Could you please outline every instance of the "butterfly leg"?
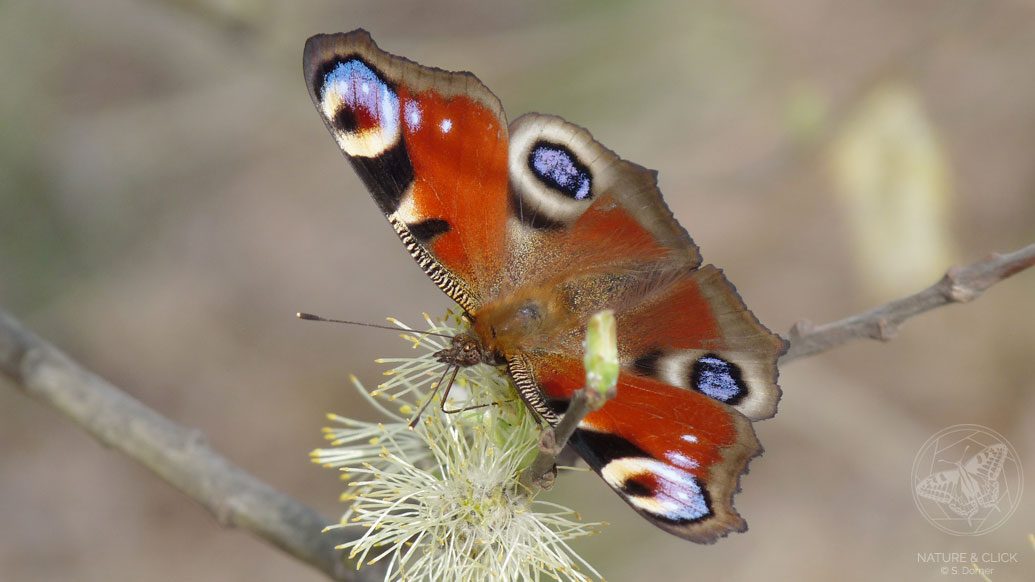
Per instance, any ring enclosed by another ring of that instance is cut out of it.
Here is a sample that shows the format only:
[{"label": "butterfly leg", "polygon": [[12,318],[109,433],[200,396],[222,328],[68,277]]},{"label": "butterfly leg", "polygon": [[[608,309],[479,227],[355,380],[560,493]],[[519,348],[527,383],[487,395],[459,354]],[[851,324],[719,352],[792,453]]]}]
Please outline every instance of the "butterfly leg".
[{"label": "butterfly leg", "polygon": [[459,369],[458,365],[454,370],[449,382],[447,385],[440,401],[440,407],[442,411],[447,414],[453,414],[483,408],[490,406],[498,406],[508,402],[514,401],[514,399],[509,399],[499,402],[496,401],[482,404],[460,407],[462,408],[448,409],[446,406],[449,394],[457,376]]},{"label": "butterfly leg", "polygon": [[501,401],[496,401],[454,409],[446,409],[443,402],[442,407],[442,411],[447,414],[453,414],[493,406],[497,406],[516,401],[512,398]]},{"label": "butterfly leg", "polygon": [[459,370],[459,366],[447,366],[444,370],[438,381],[434,384],[432,389],[426,400],[422,405],[412,420],[408,424],[410,429],[415,428],[424,412],[434,399],[450,369],[453,368],[453,375],[442,399],[443,404]]}]

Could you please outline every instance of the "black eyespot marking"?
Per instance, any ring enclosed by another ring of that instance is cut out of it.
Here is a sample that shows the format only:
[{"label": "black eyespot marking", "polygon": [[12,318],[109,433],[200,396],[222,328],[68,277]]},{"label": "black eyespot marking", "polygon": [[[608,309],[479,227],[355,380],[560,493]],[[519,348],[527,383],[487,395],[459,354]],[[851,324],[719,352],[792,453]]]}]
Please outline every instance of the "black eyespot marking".
[{"label": "black eyespot marking", "polygon": [[580,429],[576,429],[569,441],[577,450],[586,462],[595,469],[599,470],[615,459],[627,457],[640,457],[653,458],[647,452],[641,449],[630,441],[620,436],[611,433]]},{"label": "black eyespot marking", "polygon": [[416,223],[406,225],[413,237],[418,241],[425,244],[440,235],[450,231],[451,228],[449,223],[443,219],[432,218]]},{"label": "black eyespot marking", "polygon": [[538,178],[548,186],[562,193],[575,200],[586,200],[592,197],[592,182],[591,175],[587,167],[581,163],[572,151],[564,146],[543,141],[539,141],[531,148],[528,161],[529,168]]},{"label": "black eyespot marking", "polygon": [[747,387],[743,380],[741,370],[736,364],[726,361],[714,354],[706,354],[698,359],[694,364],[690,372],[689,385],[693,388],[715,399],[728,404],[738,404],[747,394]]},{"label": "black eyespot marking", "polygon": [[621,491],[627,495],[634,497],[652,497],[655,493],[651,487],[638,481],[634,476],[625,480],[622,484]]},{"label": "black eyespot marking", "polygon": [[[383,212],[389,216],[396,211],[414,179],[414,172],[401,133],[400,105],[395,85],[382,72],[356,54],[332,57],[319,64],[311,73],[310,83],[319,108],[324,115],[327,123],[343,151]],[[335,109],[327,112],[332,103]]]},{"label": "black eyespot marking", "polygon": [[[335,61],[334,67],[325,73],[320,88],[321,107],[328,116],[331,125],[347,136],[359,134],[374,134],[386,142],[392,142],[399,134],[401,110],[397,92],[381,73],[359,58]],[[336,108],[333,113],[326,110],[330,105]],[[369,152],[359,155],[370,156]]]},{"label": "black eyespot marking", "polygon": [[338,130],[342,132],[349,133],[355,132],[359,127],[358,121],[352,108],[343,105],[336,113],[332,121],[332,125]]},{"label": "black eyespot marking", "polygon": [[[714,515],[710,495],[704,484],[690,473],[670,464],[668,470],[660,472],[653,467],[653,463],[666,463],[653,457],[628,440],[614,434],[583,429],[576,429],[569,442],[589,465],[623,493],[632,506],[653,520],[670,524],[684,525],[706,520]],[[616,468],[617,473],[608,474],[608,465],[619,459],[630,459]],[[639,503],[639,497],[657,500],[661,505]],[[639,466],[643,468],[642,473],[634,470]]]},{"label": "black eyespot marking", "polygon": [[640,356],[633,362],[632,367],[633,371],[641,375],[653,377],[658,377],[658,367],[659,361],[663,354],[662,349],[654,349]]}]

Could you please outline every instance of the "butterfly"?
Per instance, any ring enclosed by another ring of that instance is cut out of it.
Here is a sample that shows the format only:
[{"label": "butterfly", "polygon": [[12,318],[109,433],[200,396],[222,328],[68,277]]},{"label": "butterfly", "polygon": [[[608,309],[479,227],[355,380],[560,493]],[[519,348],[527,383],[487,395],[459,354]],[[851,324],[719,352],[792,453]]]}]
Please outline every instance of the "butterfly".
[{"label": "butterfly", "polygon": [[998,443],[986,447],[964,463],[958,461],[955,468],[931,474],[916,485],[916,493],[922,497],[947,506],[953,513],[968,520],[978,513],[980,508],[991,508],[998,504],[1000,497],[999,479],[1007,454],[1007,448],[1004,444]]},{"label": "butterfly", "polygon": [[731,502],[750,459],[762,453],[751,422],[774,416],[780,395],[776,364],[787,343],[756,320],[719,268],[703,264],[697,245],[676,220],[658,192],[656,173],[623,159],[593,139],[587,130],[554,116],[527,113],[508,124],[501,102],[472,74],[427,67],[381,50],[365,30],[310,37],[304,50],[304,74],[311,98],[327,127],[409,253],[431,280],[463,309],[471,323],[470,331],[453,338],[454,351],[443,360],[458,367],[484,363],[505,367],[525,404],[546,423],[557,424],[573,392],[583,386],[583,330],[590,315],[607,308],[615,311],[621,367],[616,397],[585,417],[569,441],[577,452],[630,506],[660,528],[685,539],[706,544],[747,526]]}]

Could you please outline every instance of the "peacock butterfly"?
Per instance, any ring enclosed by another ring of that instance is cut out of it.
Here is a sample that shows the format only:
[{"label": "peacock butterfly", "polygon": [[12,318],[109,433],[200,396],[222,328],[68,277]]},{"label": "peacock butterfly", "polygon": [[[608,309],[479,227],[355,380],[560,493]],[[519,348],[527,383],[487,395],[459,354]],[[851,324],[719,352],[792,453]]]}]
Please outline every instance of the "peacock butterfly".
[{"label": "peacock butterfly", "polygon": [[508,124],[500,101],[472,74],[430,68],[380,50],[365,30],[310,37],[304,51],[304,75],[311,97],[326,125],[408,251],[432,281],[461,306],[472,322],[471,331],[453,341],[465,351],[446,361],[457,366],[483,362],[505,365],[523,401],[543,420],[554,425],[583,381],[582,342],[586,318],[605,308],[616,312],[621,370],[616,397],[584,419],[570,441],[582,458],[634,509],[663,530],[694,542],[710,543],[732,531],[744,531],[747,525],[731,504],[749,460],[762,452],[751,423],[774,416],[779,398],[776,363],[787,344],[755,319],[718,267],[703,264],[697,247],[663,201],[653,172],[621,158],[594,140],[587,130],[554,116],[527,113]]}]

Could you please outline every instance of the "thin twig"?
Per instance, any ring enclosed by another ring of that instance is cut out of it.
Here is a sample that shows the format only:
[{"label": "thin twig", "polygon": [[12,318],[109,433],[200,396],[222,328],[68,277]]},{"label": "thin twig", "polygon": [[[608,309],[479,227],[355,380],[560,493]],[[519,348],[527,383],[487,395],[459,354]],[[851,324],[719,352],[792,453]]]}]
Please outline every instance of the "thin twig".
[{"label": "thin twig", "polygon": [[302,503],[277,491],[217,453],[207,445],[200,431],[186,428],[164,417],[103,379],[80,366],[59,350],[31,333],[12,317],[0,310],[0,371],[26,394],[56,409],[73,420],[104,445],[126,454],[199,503],[214,516],[221,525],[245,529],[336,580],[356,581],[366,579],[349,566],[334,546],[345,541],[339,531],[334,535],[322,533],[322,529],[330,522]]},{"label": "thin twig", "polygon": [[937,283],[917,293],[888,303],[866,312],[833,322],[817,326],[803,319],[793,326],[789,333],[790,349],[781,359],[781,363],[821,353],[854,340],[866,338],[887,341],[893,338],[902,324],[908,319],[935,308],[952,303],[964,303],[974,300],[993,285],[1017,273],[1035,265],[1035,243],[1005,255],[996,253],[968,265],[949,269]]}]

